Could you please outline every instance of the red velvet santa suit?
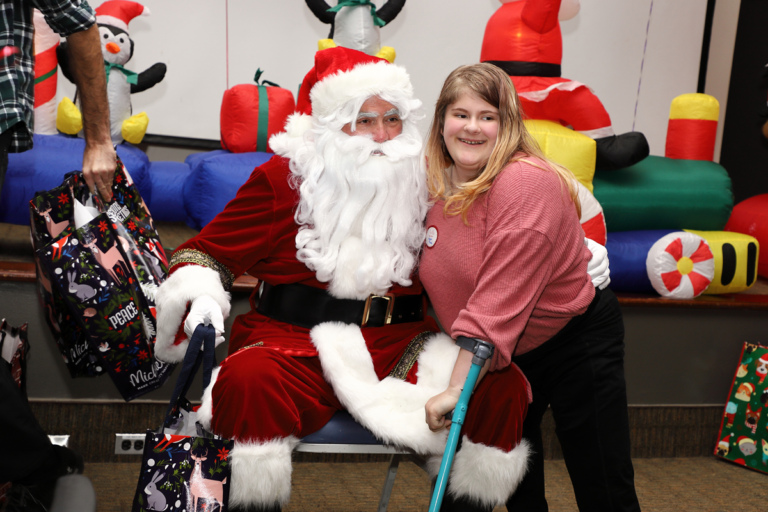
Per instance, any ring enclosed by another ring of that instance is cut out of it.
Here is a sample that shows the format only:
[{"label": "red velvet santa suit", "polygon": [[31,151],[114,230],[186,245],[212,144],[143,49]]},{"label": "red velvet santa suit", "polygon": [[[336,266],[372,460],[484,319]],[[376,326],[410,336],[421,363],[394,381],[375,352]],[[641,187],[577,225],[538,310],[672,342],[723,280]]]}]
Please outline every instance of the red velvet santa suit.
[{"label": "red velvet santa suit", "polygon": [[[294,220],[294,211],[298,201],[297,191],[291,188],[288,181],[290,173],[287,159],[276,156],[255,171],[224,210],[195,237],[179,247],[174,254],[174,259],[194,258],[196,250],[219,263],[235,276],[246,273],[272,285],[299,283],[322,288],[327,286],[317,281],[314,273],[296,259],[295,239],[298,227]],[[249,357],[244,353],[275,351],[294,357],[317,357],[317,350],[310,340],[308,329],[271,319],[254,310],[235,318],[229,339],[229,355],[238,353],[237,357]],[[263,417],[257,430],[247,420],[247,415],[253,413],[253,408],[214,407],[212,426],[215,433],[228,437],[267,439],[291,434],[302,437],[322,427],[340,406],[333,394],[329,392],[330,407],[320,415],[313,411],[312,421],[306,427],[299,417],[283,418]],[[427,317],[422,321],[360,329],[375,363],[377,377],[385,378],[397,363],[410,341],[422,332],[439,332],[433,318]],[[416,280],[411,287],[393,286],[389,291],[396,295],[418,295],[422,293],[421,283]],[[258,288],[251,295],[251,304],[258,303]],[[418,365],[414,364],[409,380],[415,381],[415,371]],[[275,425],[269,429],[265,423]],[[294,409],[286,404],[285,409]]]},{"label": "red velvet santa suit", "polygon": [[[250,311],[235,319],[229,341],[229,355],[215,371],[199,412],[200,421],[215,433],[236,440],[231,456],[233,473],[230,499],[233,504],[273,505],[287,502],[290,495],[291,451],[300,438],[320,428],[342,407],[381,439],[439,459],[448,432],[431,433],[426,424],[424,406],[428,399],[446,389],[459,349],[449,337],[440,333],[433,318],[372,328],[337,322],[323,322],[310,330],[264,316],[257,311],[258,295],[254,290]],[[161,360],[178,361],[183,357],[187,344],[172,341],[185,316],[187,304],[202,295],[210,295],[221,307],[226,317],[229,312],[228,285],[244,272],[274,286],[295,283],[327,289],[296,256],[296,238],[299,228],[293,216],[300,199],[297,190],[290,185],[289,159],[277,156],[255,170],[224,210],[194,238],[178,248],[171,259],[170,275],[157,292],[158,330],[156,353]],[[463,445],[456,456],[448,488],[454,493],[490,505],[502,504],[514,490],[525,471],[528,449],[520,434],[528,402],[527,381],[515,365],[501,371],[488,374],[477,388],[465,420]],[[297,116],[288,122],[287,133],[269,141],[279,154],[291,153],[285,147],[302,140],[312,122],[307,115]],[[388,291],[396,296],[422,294],[421,284],[414,278],[410,286],[393,285]],[[382,87],[390,87],[396,77],[380,80]]]},{"label": "red velvet santa suit", "polygon": [[[276,438],[300,438],[321,428],[342,405],[331,387],[324,379],[316,348],[310,340],[310,330],[270,319],[253,309],[235,319],[229,341],[229,356],[216,371],[214,384],[206,392],[202,416],[210,419],[210,428],[214,433],[230,438],[264,443]],[[314,278],[314,273],[296,259],[295,238],[298,227],[292,217],[298,195],[288,184],[289,171],[286,158],[275,157],[255,171],[233,200],[199,235],[178,248],[174,254],[177,259],[211,258],[209,263],[236,278],[244,272],[274,285],[298,282],[318,287],[326,287]],[[346,393],[360,393],[361,409],[370,410],[378,395],[391,395],[382,401],[381,410],[415,392],[402,382],[385,382],[386,389],[375,391],[380,379],[387,377],[396,366],[402,370],[407,364],[398,365],[409,346],[421,349],[421,340],[411,343],[421,333],[439,331],[433,319],[427,316],[423,321],[376,327],[339,326],[334,324],[325,328],[340,339],[360,333],[373,363],[376,382],[349,381]],[[463,432],[476,444],[493,444],[502,439],[502,452],[508,452],[519,443],[521,432],[519,423],[502,435],[509,426],[523,417],[527,404],[526,382],[515,366],[506,371],[488,374],[477,389],[466,418]],[[457,352],[451,341],[442,336],[438,339],[442,348],[423,349],[422,356],[441,367],[444,375],[435,378],[418,396],[425,397],[421,405],[405,406],[411,419],[425,427],[423,404],[431,393],[447,381]],[[410,442],[411,427],[373,414],[368,426],[378,435],[427,453],[439,453],[441,439],[426,440],[431,435],[424,430]],[[350,354],[340,342],[338,359],[349,358],[349,366],[365,365],[365,354]],[[183,358],[185,346],[175,345],[159,351],[166,359]],[[393,286],[390,292],[396,294],[421,294],[421,285],[416,279],[411,287]],[[406,382],[416,382],[421,356],[404,374]],[[502,394],[496,381],[515,384],[516,393]],[[175,265],[170,275],[198,270],[190,265]],[[187,279],[200,292],[207,289],[203,279]],[[296,441],[291,441],[275,450],[289,454]],[[482,405],[485,400],[493,400],[493,411]],[[251,298],[252,305],[258,302],[256,289]],[[162,321],[161,330],[171,325]],[[177,304],[186,307],[185,299]],[[400,432],[387,433],[389,428]]]}]

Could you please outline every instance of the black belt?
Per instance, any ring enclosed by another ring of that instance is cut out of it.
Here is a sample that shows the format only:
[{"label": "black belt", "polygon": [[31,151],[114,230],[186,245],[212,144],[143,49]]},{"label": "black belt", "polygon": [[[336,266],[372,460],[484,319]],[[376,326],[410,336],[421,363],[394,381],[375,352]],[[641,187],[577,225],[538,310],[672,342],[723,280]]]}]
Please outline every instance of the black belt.
[{"label": "black belt", "polygon": [[371,295],[366,300],[343,299],[334,298],[323,289],[300,284],[271,285],[265,282],[260,297],[257,311],[266,316],[280,321],[307,328],[311,328],[322,322],[335,321],[354,324],[364,327],[379,327],[384,325],[411,322],[423,320],[424,302],[423,295]]}]

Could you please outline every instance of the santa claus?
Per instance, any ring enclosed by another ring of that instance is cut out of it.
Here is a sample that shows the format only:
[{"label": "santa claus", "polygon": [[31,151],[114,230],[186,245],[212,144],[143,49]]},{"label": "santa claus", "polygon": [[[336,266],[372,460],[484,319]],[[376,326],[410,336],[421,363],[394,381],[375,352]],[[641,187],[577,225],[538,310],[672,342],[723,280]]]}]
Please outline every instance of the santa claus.
[{"label": "santa claus", "polygon": [[[409,77],[404,68],[342,46],[317,52],[314,66],[301,86],[296,113],[289,118],[285,131],[269,140],[277,155],[255,170],[226,208],[194,238],[179,247],[171,257],[170,276],[157,291],[158,330],[156,355],[166,361],[182,361],[191,331],[201,322],[214,324],[223,342],[223,322],[230,310],[228,290],[236,277],[246,272],[263,282],[263,289],[251,297],[252,310],[234,319],[229,340],[229,356],[214,372],[211,385],[205,391],[200,412],[202,423],[215,434],[234,439],[230,506],[243,510],[279,510],[290,496],[291,452],[301,438],[319,429],[342,407],[381,439],[438,460],[445,444],[446,432],[431,433],[425,420],[425,401],[445,389],[460,348],[425,314],[426,298],[414,272],[425,235],[423,223],[428,206],[421,157],[422,140],[415,125],[421,102],[414,98]],[[456,457],[443,510],[488,510],[505,502],[524,474],[528,448],[520,433],[528,402],[528,385],[522,373],[514,365],[503,371],[489,373],[478,387],[465,419],[462,445]]]}]

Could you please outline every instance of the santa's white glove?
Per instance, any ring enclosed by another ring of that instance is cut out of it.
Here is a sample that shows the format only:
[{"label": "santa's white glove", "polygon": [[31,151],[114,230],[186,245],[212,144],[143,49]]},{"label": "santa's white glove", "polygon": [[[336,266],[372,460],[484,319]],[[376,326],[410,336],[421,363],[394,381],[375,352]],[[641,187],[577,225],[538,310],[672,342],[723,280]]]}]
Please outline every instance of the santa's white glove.
[{"label": "santa's white glove", "polygon": [[201,324],[213,326],[216,334],[215,342],[215,346],[218,346],[225,341],[224,334],[225,329],[223,313],[219,304],[210,295],[201,295],[192,301],[189,312],[184,323],[184,331],[187,336],[191,338],[197,326]]},{"label": "santa's white glove", "polygon": [[588,263],[587,271],[595,287],[602,290],[610,284],[610,274],[608,254],[606,248],[602,245],[588,238],[584,238],[585,244],[592,253],[592,257]]}]

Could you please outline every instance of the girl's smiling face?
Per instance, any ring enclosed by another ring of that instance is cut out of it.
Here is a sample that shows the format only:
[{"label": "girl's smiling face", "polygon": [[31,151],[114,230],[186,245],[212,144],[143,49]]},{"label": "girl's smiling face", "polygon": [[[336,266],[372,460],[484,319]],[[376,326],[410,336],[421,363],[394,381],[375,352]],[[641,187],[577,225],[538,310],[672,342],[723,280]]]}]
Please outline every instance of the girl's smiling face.
[{"label": "girl's smiling face", "polygon": [[488,103],[471,91],[465,91],[453,104],[449,105],[446,111],[442,134],[447,149],[454,163],[455,171],[454,178],[455,184],[461,184],[474,179],[480,170],[486,165],[495,146],[498,134],[500,117],[498,109]]}]

